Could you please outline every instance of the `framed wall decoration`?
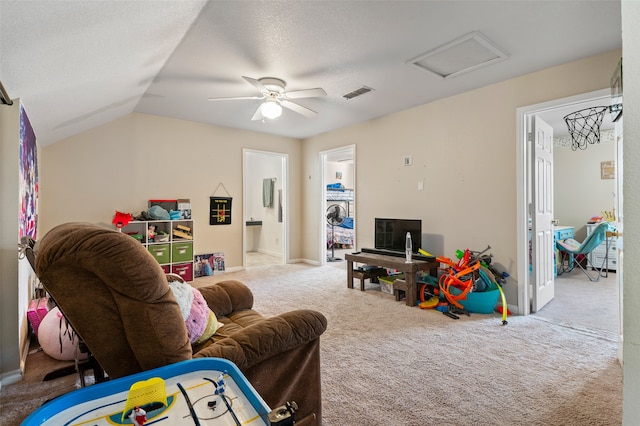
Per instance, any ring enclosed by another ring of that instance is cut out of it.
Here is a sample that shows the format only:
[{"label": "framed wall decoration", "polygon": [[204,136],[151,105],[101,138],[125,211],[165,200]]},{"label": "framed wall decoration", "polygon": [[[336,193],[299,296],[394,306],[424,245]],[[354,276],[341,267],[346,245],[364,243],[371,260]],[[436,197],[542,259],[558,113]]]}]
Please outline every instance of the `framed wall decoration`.
[{"label": "framed wall decoration", "polygon": [[232,197],[210,197],[210,225],[227,225],[231,224],[232,214],[231,216],[232,201]]},{"label": "framed wall decoration", "polygon": [[615,177],[615,162],[613,161],[604,161],[602,162],[601,163],[601,179],[614,179]]},{"label": "framed wall decoration", "polygon": [[611,78],[611,104],[610,108],[612,121],[616,121],[622,116],[623,106],[623,85],[622,62],[622,57],[617,65],[615,70]]}]

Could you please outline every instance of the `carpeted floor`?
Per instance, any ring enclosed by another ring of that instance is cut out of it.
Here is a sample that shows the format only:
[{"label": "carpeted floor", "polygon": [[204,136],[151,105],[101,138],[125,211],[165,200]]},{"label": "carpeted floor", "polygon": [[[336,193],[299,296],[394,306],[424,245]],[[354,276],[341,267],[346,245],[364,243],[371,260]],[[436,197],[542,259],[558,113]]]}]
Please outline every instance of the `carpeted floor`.
[{"label": "carpeted floor", "polygon": [[[497,314],[483,315],[477,314],[453,320],[435,311],[411,308],[380,291],[378,285],[368,283],[366,292],[347,288],[345,266],[335,265],[320,267],[296,264],[256,267],[243,271],[196,279],[194,286],[208,285],[224,279],[239,279],[251,287],[255,297],[255,308],[267,316],[293,309],[308,308],[319,310],[327,316],[329,327],[321,339],[324,425],[579,425],[621,425],[622,399],[622,370],[616,358],[617,304],[615,277],[591,284],[578,271],[556,279],[557,297],[537,314],[526,317],[511,317],[507,326],[503,326]],[[21,383],[2,387],[0,425],[19,424],[20,416],[41,403],[39,387],[31,384],[30,400],[22,403],[15,397]]]}]

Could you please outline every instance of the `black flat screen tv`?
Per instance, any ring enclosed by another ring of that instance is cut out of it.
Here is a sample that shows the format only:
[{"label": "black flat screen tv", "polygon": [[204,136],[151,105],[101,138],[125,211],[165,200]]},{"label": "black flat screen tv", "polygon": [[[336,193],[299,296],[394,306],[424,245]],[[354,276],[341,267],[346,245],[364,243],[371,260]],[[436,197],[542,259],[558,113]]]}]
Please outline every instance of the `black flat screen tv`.
[{"label": "black flat screen tv", "polygon": [[410,232],[412,241],[412,249],[413,253],[417,253],[421,246],[422,233],[421,228],[421,220],[417,219],[397,219],[375,218],[375,249],[393,250],[405,253],[406,239],[406,233]]}]

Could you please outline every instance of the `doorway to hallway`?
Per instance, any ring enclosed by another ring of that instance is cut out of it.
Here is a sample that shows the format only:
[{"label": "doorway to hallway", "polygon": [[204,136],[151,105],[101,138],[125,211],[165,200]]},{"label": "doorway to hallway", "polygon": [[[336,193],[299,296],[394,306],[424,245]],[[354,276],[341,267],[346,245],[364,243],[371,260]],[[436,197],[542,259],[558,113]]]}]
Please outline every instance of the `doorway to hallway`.
[{"label": "doorway to hallway", "polygon": [[244,268],[274,264],[282,264],[287,263],[288,255],[287,233],[288,225],[287,203],[288,197],[287,176],[288,158],[287,154],[255,150],[243,149],[243,212],[244,226],[243,239],[244,255],[243,264]]}]

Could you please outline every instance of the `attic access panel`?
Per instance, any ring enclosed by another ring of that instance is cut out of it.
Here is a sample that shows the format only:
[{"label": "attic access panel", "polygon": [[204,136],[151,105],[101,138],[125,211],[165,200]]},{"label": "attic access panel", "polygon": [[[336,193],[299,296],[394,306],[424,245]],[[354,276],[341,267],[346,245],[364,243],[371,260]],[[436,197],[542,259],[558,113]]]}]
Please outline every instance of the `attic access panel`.
[{"label": "attic access panel", "polygon": [[462,74],[506,59],[508,55],[497,47],[490,41],[478,32],[473,32],[430,51],[408,61],[407,63],[415,66],[422,70],[432,73],[444,79],[452,78]]}]

